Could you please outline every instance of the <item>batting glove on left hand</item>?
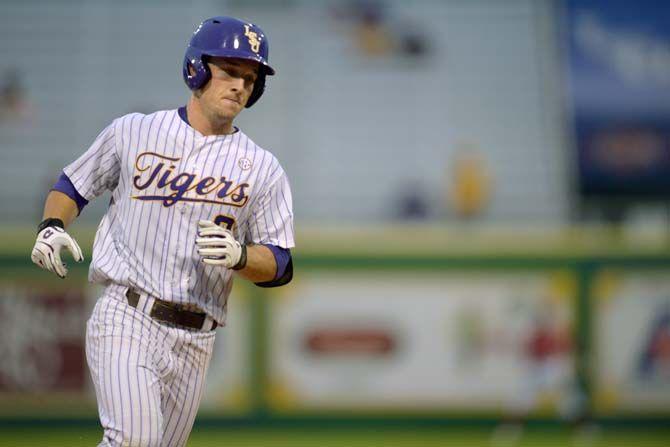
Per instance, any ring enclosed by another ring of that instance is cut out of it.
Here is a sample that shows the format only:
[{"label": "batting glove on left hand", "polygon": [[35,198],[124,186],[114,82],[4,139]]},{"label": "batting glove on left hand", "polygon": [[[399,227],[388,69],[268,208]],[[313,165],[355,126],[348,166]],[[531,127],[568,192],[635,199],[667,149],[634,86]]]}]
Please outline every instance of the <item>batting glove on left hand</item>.
[{"label": "batting glove on left hand", "polygon": [[216,265],[231,269],[238,270],[243,269],[246,265],[246,246],[239,243],[230,231],[207,220],[200,220],[198,223],[199,228],[196,243],[198,253],[203,257],[202,262],[209,265]]},{"label": "batting glove on left hand", "polygon": [[65,278],[68,272],[66,264],[62,262],[60,252],[64,246],[70,251],[77,262],[82,262],[84,259],[81,249],[75,240],[62,228],[55,226],[48,226],[38,233],[37,239],[31,255],[31,260],[40,267],[56,274],[61,278]]}]

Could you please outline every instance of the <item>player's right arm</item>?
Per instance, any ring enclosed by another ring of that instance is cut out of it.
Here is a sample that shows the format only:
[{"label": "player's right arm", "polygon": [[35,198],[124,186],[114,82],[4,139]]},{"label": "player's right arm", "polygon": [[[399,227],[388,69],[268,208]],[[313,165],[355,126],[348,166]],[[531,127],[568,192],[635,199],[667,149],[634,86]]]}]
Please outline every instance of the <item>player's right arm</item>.
[{"label": "player's right arm", "polygon": [[65,168],[58,181],[48,195],[44,208],[43,221],[38,225],[37,238],[31,256],[32,262],[64,279],[67,273],[66,265],[62,262],[60,254],[63,246],[70,251],[77,262],[83,262],[83,254],[78,244],[64,229],[72,223],[90,199],[96,197],[106,190],[114,188],[118,183],[120,164],[117,152],[115,123],[111,123],[96,139],[89,149],[81,156]]},{"label": "player's right arm", "polygon": [[62,220],[63,224],[63,228],[67,228],[75,219],[79,213],[79,209],[75,200],[74,200],[63,192],[56,190],[51,190],[48,195],[44,206],[43,221],[50,218]]},{"label": "player's right arm", "polygon": [[68,249],[77,262],[83,262],[83,254],[77,242],[65,231],[65,227],[74,220],[78,212],[77,202],[58,190],[52,190],[46,199],[43,221],[39,224],[37,238],[31,254],[31,260],[37,265],[46,270],[51,271],[63,279],[67,274],[67,266],[61,259],[61,251],[64,247]]}]

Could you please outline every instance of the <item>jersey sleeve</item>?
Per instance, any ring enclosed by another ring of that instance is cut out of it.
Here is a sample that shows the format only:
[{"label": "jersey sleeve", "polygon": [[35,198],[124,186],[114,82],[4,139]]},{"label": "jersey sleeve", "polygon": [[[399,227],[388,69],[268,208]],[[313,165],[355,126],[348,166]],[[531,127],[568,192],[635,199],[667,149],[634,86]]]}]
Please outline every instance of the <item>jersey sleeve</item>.
[{"label": "jersey sleeve", "polygon": [[99,196],[106,190],[113,190],[118,183],[120,170],[120,162],[117,149],[115,121],[99,134],[93,143],[83,155],[64,168],[64,172],[68,177],[80,195],[89,200]]},{"label": "jersey sleeve", "polygon": [[295,246],[294,242],[293,221],[292,198],[289,182],[285,173],[280,167],[281,173],[265,192],[261,198],[256,204],[249,227],[251,242],[258,244],[269,244],[285,248],[291,248]]}]

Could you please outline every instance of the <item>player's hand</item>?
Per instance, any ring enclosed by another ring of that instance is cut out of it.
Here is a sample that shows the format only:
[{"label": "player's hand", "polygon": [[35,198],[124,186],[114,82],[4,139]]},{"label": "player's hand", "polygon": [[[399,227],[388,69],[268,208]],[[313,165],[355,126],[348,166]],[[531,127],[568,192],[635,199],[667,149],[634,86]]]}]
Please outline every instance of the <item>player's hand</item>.
[{"label": "player's hand", "polygon": [[238,242],[230,231],[207,220],[200,220],[198,223],[198,236],[196,239],[197,252],[203,257],[202,262],[206,264],[221,266],[226,268],[238,270],[243,268],[246,264],[246,247]]},{"label": "player's hand", "polygon": [[31,258],[33,262],[42,268],[54,273],[64,279],[68,271],[65,263],[62,262],[60,254],[62,248],[65,247],[69,250],[77,262],[82,262],[84,259],[81,249],[75,240],[62,228],[55,226],[48,226],[38,233],[36,242],[31,254]]}]

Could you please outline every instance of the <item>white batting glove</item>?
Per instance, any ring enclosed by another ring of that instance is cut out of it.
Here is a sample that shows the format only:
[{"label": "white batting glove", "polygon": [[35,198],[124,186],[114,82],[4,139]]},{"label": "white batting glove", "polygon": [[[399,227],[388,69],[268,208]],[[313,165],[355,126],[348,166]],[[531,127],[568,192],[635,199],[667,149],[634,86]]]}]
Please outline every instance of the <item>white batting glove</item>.
[{"label": "white batting glove", "polygon": [[62,248],[65,247],[69,250],[77,262],[82,262],[84,259],[81,249],[75,240],[62,228],[55,226],[48,226],[38,233],[36,242],[31,255],[32,261],[43,269],[53,272],[61,278],[65,278],[68,272],[66,264],[62,262],[60,254]]},{"label": "white batting glove", "polygon": [[199,228],[196,243],[198,253],[203,257],[202,262],[206,264],[220,266],[231,269],[239,270],[245,267],[246,263],[246,247],[238,242],[230,231],[207,220],[200,220],[198,223]]}]

